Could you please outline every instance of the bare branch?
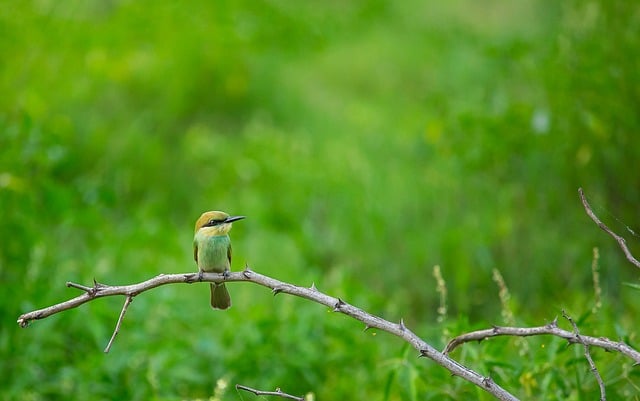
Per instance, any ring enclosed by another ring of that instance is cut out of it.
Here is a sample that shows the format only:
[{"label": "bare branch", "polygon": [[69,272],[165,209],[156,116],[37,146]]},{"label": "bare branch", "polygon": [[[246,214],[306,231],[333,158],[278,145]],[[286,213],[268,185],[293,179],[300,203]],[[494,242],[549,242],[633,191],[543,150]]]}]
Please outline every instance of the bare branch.
[{"label": "bare branch", "polygon": [[299,397],[295,396],[282,392],[280,388],[278,388],[274,391],[267,391],[257,390],[240,384],[236,384],[235,387],[238,390],[244,390],[252,393],[259,396],[261,395],[272,396],[276,396],[295,400],[300,401],[305,401],[304,397]]},{"label": "bare branch", "polygon": [[247,268],[240,272],[230,272],[225,275],[214,273],[203,273],[171,274],[161,275],[140,283],[122,286],[111,286],[95,283],[93,288],[83,288],[78,285],[70,286],[82,289],[85,293],[73,299],[42,309],[23,314],[18,319],[18,324],[22,327],[26,327],[31,321],[48,317],[54,314],[77,307],[85,303],[101,297],[120,295],[128,297],[133,297],[143,292],[163,285],[179,283],[208,282],[251,282],[269,288],[276,293],[284,293],[300,297],[326,306],[335,311],[349,316],[364,323],[366,328],[376,328],[387,332],[401,338],[412,345],[419,353],[419,357],[426,357],[448,370],[453,375],[458,376],[476,385],[500,400],[506,400],[517,401],[516,397],[501,387],[490,378],[482,375],[450,358],[446,353],[442,353],[416,335],[404,324],[393,323],[364,311],[350,304],[339,298],[326,295],[313,286],[309,288],[292,285],[257,273]]},{"label": "bare branch", "polygon": [[583,339],[579,332],[577,325],[571,317],[562,309],[562,314],[564,318],[568,320],[573,326],[575,336],[578,340],[584,347],[585,352],[585,356],[596,379],[599,385],[600,391],[600,401],[606,401],[606,395],[605,386],[600,374],[592,358],[589,350],[589,346]]},{"label": "bare branch", "polygon": [[111,338],[108,343],[104,351],[104,353],[108,353],[110,350],[112,345],[115,338],[119,332],[122,321],[129,305],[132,301],[133,300],[133,296],[127,296],[119,317],[115,328]]},{"label": "bare branch", "polygon": [[604,349],[608,351],[618,352],[626,356],[635,361],[635,364],[640,364],[640,353],[632,347],[623,342],[616,342],[603,337],[594,337],[582,335],[578,339],[576,333],[561,329],[557,325],[557,320],[554,321],[544,326],[534,327],[507,327],[495,326],[491,329],[487,329],[470,332],[456,337],[449,342],[443,351],[443,354],[447,355],[459,346],[465,343],[475,341],[481,341],[490,337],[505,336],[510,336],[523,337],[541,335],[552,335],[566,339],[570,344],[579,343]]},{"label": "bare branch", "polygon": [[578,191],[583,205],[587,214],[600,228],[606,232],[616,240],[623,251],[628,261],[635,265],[636,267],[640,268],[640,263],[631,253],[626,244],[626,240],[622,237],[613,232],[610,228],[603,223],[595,214],[587,201],[582,188],[579,188]]},{"label": "bare branch", "polygon": [[[109,286],[95,282],[93,287],[88,287],[70,282],[66,283],[67,287],[79,288],[86,293],[69,300],[49,307],[23,314],[18,319],[18,324],[22,327],[26,327],[31,321],[45,318],[54,314],[77,307],[96,298],[118,295],[130,296],[134,296],[144,291],[163,285],[174,283],[192,283],[200,280],[198,273],[189,273],[185,274],[181,274],[161,275],[146,281],[137,284],[122,286]],[[223,276],[213,273],[202,275],[208,279],[201,281],[220,282],[224,280]]]}]

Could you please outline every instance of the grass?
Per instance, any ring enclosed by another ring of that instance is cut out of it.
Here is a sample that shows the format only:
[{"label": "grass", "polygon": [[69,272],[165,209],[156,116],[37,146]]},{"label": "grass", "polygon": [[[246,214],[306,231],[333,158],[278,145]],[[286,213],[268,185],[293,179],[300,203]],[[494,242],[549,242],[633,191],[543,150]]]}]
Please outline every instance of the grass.
[{"label": "grass", "polygon": [[[5,284],[0,305],[6,323],[0,327],[0,398],[25,400],[64,399],[205,399],[216,393],[223,399],[238,399],[231,386],[223,393],[220,382],[315,395],[317,399],[490,399],[486,394],[415,357],[402,343],[382,333],[362,334],[360,325],[300,300],[277,296],[249,285],[230,286],[234,307],[225,314],[210,311],[206,286],[160,288],[134,299],[111,354],[101,354],[117,318],[122,300],[100,300],[20,330],[12,321],[23,312],[58,302],[75,294],[64,282],[124,284],[140,281],[160,273],[194,271],[191,254],[193,222],[203,210],[217,209],[249,216],[232,231],[235,270],[249,263],[253,269],[299,285],[310,284],[390,320],[404,319],[409,327],[440,348],[449,336],[500,323],[504,307],[492,277],[495,268],[502,274],[516,324],[535,326],[551,321],[564,309],[578,321],[581,332],[636,343],[637,277],[615,244],[584,215],[576,191],[582,186],[599,216],[628,239],[632,251],[639,252],[637,237],[626,233],[625,225],[635,230],[640,187],[633,165],[640,155],[636,140],[638,92],[638,6],[627,1],[481,3],[460,0],[441,4],[368,2],[297,4],[276,1],[211,4],[195,0],[181,5],[165,2],[14,2],[0,11],[2,65],[0,75],[0,279]],[[580,348],[543,337],[527,339],[528,353],[516,339],[496,339],[462,348],[454,357],[524,398],[579,400],[599,393]],[[607,386],[608,399],[637,399],[638,370],[622,357],[594,350],[593,356]],[[591,267],[593,247],[598,246],[602,307],[595,313]],[[438,265],[447,287],[447,319],[438,322],[440,298],[432,266]]]}]

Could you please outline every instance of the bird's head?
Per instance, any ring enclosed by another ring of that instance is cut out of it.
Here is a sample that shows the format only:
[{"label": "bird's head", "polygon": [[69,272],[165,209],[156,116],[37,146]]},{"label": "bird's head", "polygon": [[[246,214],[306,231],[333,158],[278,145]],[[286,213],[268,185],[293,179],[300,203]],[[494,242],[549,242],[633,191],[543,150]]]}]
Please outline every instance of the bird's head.
[{"label": "bird's head", "polygon": [[230,216],[226,213],[221,211],[208,211],[201,215],[196,222],[195,227],[196,234],[200,230],[204,230],[204,233],[208,235],[226,235],[231,230],[232,222],[246,218],[243,216]]}]

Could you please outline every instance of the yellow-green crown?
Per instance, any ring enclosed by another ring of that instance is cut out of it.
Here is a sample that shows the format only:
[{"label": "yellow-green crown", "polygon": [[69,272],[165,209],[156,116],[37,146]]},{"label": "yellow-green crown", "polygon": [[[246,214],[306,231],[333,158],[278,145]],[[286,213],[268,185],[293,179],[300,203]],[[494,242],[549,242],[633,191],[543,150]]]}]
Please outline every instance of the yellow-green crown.
[{"label": "yellow-green crown", "polygon": [[232,222],[246,218],[243,216],[230,216],[226,213],[221,211],[209,211],[202,214],[196,222],[195,227],[196,234],[203,227],[217,235],[225,234],[230,230]]},{"label": "yellow-green crown", "polygon": [[196,232],[205,225],[212,221],[223,221],[229,218],[229,214],[221,211],[207,211],[202,214],[197,220],[195,224],[195,232]]}]

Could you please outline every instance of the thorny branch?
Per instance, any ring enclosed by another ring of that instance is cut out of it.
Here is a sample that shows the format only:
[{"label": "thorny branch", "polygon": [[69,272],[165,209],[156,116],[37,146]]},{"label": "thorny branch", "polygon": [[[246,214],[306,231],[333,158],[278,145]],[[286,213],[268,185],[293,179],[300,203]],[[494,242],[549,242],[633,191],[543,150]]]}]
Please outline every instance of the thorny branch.
[{"label": "thorny branch", "polygon": [[251,388],[240,384],[236,384],[235,387],[238,390],[242,390],[247,391],[259,396],[261,395],[268,396],[276,396],[284,398],[291,399],[299,401],[303,401],[306,399],[303,397],[299,397],[295,396],[282,392],[280,388],[276,388],[276,391],[264,391]]},{"label": "thorny branch", "polygon": [[[449,371],[452,375],[459,376],[491,394],[498,399],[516,401],[516,397],[494,382],[491,377],[481,375],[475,371],[462,365],[444,353],[440,352],[415,334],[406,326],[403,320],[398,323],[394,323],[364,311],[346,302],[340,298],[332,297],[321,292],[313,285],[309,288],[292,285],[255,272],[247,268],[240,272],[230,272],[225,275],[213,273],[206,273],[202,274],[194,273],[160,275],[140,283],[122,286],[112,286],[96,283],[91,288],[68,282],[67,286],[82,289],[84,294],[67,301],[42,309],[23,314],[18,318],[18,323],[21,327],[25,327],[33,320],[42,319],[57,313],[74,308],[95,299],[109,296],[122,295],[131,299],[141,293],[159,286],[178,283],[211,282],[251,282],[271,289],[274,294],[284,293],[304,298],[329,307],[335,312],[340,312],[364,323],[366,329],[375,328],[382,330],[401,338],[409,343],[419,352],[419,356],[428,358]],[[123,317],[126,308],[120,313]]]},{"label": "thorny branch", "polygon": [[[93,288],[67,281],[67,286],[82,290],[83,294],[67,301],[21,315],[17,322],[22,327],[27,327],[31,321],[42,319],[57,313],[74,308],[95,299],[109,296],[122,295],[126,298],[114,331],[104,352],[108,352],[118,332],[127,309],[134,297],[143,292],[167,284],[203,282],[232,282],[237,281],[252,282],[271,289],[274,294],[285,293],[307,299],[331,308],[335,312],[340,312],[364,323],[365,329],[376,328],[397,336],[411,344],[419,353],[419,357],[427,357],[450,372],[474,384],[500,400],[518,400],[517,398],[494,382],[491,377],[484,376],[450,358],[449,353],[462,344],[472,341],[478,341],[497,336],[515,336],[552,335],[566,339],[570,344],[579,343],[585,347],[585,354],[598,381],[601,391],[601,400],[605,399],[604,384],[589,353],[589,346],[602,348],[609,351],[619,352],[634,360],[636,365],[640,365],[640,353],[632,347],[622,342],[617,342],[601,337],[592,337],[579,334],[577,327],[569,317],[562,313],[574,326],[573,332],[559,328],[556,320],[544,326],[534,327],[505,327],[495,326],[490,329],[480,330],[457,336],[448,343],[441,353],[409,330],[401,319],[399,323],[393,323],[364,311],[337,298],[322,293],[313,285],[309,288],[301,287],[279,281],[252,271],[247,267],[243,272],[232,272],[222,275],[214,273],[193,273],[160,275],[148,280],[136,284],[120,286],[110,286],[94,282]],[[633,257],[626,244],[625,239],[615,233],[599,220],[591,208],[581,188],[579,188],[579,195],[588,216],[603,230],[616,240],[630,262],[640,269],[640,262]],[[265,392],[239,385],[235,387],[259,395],[274,395],[294,399],[302,399],[283,393],[278,389],[274,392]]]},{"label": "thorny branch", "polygon": [[593,211],[587,200],[582,188],[579,188],[578,190],[580,198],[587,214],[600,228],[606,232],[616,240],[624,253],[628,261],[635,265],[636,267],[640,268],[640,262],[632,254],[628,248],[626,244],[626,240],[621,236],[615,233],[598,218]]},{"label": "thorny branch", "polygon": [[460,335],[454,338],[448,343],[442,353],[447,355],[459,346],[465,343],[475,341],[481,341],[492,337],[505,336],[513,336],[522,337],[544,335],[551,335],[565,339],[571,344],[579,343],[585,345],[601,348],[609,351],[621,353],[633,360],[636,364],[640,364],[640,353],[632,347],[622,342],[616,342],[603,337],[596,337],[581,335],[579,339],[575,332],[565,330],[558,327],[557,319],[546,325],[535,327],[513,327],[495,326],[489,329],[478,330]]}]

